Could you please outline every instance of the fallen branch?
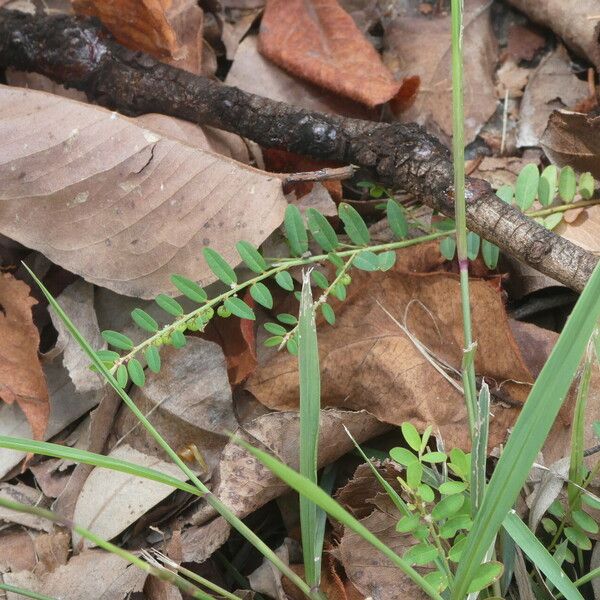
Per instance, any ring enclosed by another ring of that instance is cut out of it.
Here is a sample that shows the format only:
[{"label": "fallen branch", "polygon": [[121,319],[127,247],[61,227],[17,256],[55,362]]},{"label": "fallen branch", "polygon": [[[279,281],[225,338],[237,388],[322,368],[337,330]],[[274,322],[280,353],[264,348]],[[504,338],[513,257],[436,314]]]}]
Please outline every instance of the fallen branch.
[{"label": "fallen branch", "polygon": [[[214,126],[249,138],[266,147],[276,147],[315,158],[332,160],[368,168],[379,182],[396,189],[402,189],[420,198],[423,203],[449,216],[454,215],[452,166],[448,149],[415,124],[385,124],[351,119],[308,111],[241,91],[158,62],[147,54],[131,51],[116,43],[96,21],[61,15],[45,17],[0,9],[0,66],[39,72],[70,87],[84,91],[90,99],[128,115],[160,112],[196,123]],[[471,178],[467,182],[467,222],[470,229],[494,243],[513,256],[575,290],[581,291],[599,258],[547,230],[498,198],[487,182]]]}]

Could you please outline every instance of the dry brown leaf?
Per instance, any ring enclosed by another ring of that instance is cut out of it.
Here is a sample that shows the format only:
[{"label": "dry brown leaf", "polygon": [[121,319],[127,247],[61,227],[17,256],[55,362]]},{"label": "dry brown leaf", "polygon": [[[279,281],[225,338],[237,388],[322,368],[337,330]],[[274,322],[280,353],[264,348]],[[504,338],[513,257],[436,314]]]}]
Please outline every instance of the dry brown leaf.
[{"label": "dry brown leaf", "polygon": [[4,138],[4,161],[1,168],[0,232],[42,253],[54,262],[94,283],[128,295],[150,298],[161,292],[174,292],[169,276],[176,271],[204,285],[216,278],[201,257],[202,248],[209,245],[220,252],[231,264],[240,261],[234,245],[241,238],[258,246],[282,221],[286,203],[279,181],[259,171],[210,152],[201,150],[162,136],[110,111],[43,93],[4,86],[0,90],[0,129]]},{"label": "dry brown leaf", "polygon": [[356,26],[349,14],[344,11],[336,0],[268,0],[262,20],[259,37],[259,51],[275,63],[293,74],[340,95],[347,97],[371,107],[387,102],[397,94],[402,86],[383,64],[379,55]]},{"label": "dry brown leaf", "polygon": [[147,52],[175,66],[199,74],[202,55],[202,34],[203,12],[195,0],[72,0],[76,13],[98,17],[119,42],[133,49]]},{"label": "dry brown leaf", "polygon": [[600,253],[600,206],[597,205],[589,207],[578,216],[576,220],[571,223],[562,222],[556,227],[555,232],[587,250],[596,254]]},{"label": "dry brown leaf", "polygon": [[66,564],[69,552],[69,542],[70,536],[65,532],[59,532],[47,534],[39,534],[29,530],[8,529],[0,533],[0,573],[24,571],[34,571],[39,574],[43,572],[50,572],[60,565]]},{"label": "dry brown leaf", "polygon": [[[114,554],[99,550],[89,550],[71,558],[67,564],[59,567],[50,573],[39,576],[29,571],[23,571],[16,573],[5,573],[3,577],[5,583],[66,600],[85,600],[90,599],[123,600],[130,597],[133,592],[141,592],[147,574]],[[8,591],[6,600],[21,600],[22,596]]]},{"label": "dry brown leaf", "polygon": [[564,47],[560,45],[556,50],[543,59],[530,77],[524,93],[521,105],[517,143],[518,147],[529,147],[538,146],[552,110],[572,107],[583,98],[587,97],[589,93],[587,83],[579,80],[571,70],[569,57]]},{"label": "dry brown leaf", "polygon": [[[96,467],[90,474],[84,484],[75,507],[74,521],[104,539],[111,539],[120,533],[144,514],[151,508],[171,494],[174,490],[170,486],[124,473],[117,472]],[[183,481],[187,478],[174,464],[142,453],[127,445],[122,445],[110,452],[109,456],[157,470]],[[80,536],[73,534],[74,547],[79,547]],[[84,547],[93,547],[93,543],[87,540],[83,540]]]},{"label": "dry brown leaf", "polygon": [[360,105],[351,101],[343,99],[328,91],[306,82],[293,77],[261,55],[258,50],[257,36],[247,36],[240,45],[236,54],[235,59],[225,81],[229,85],[238,87],[243,90],[252,93],[257,94],[309,110],[338,114],[350,117],[365,118],[369,116],[368,110]]},{"label": "dry brown leaf", "polygon": [[[398,79],[415,74],[420,77],[421,85],[415,103],[402,117],[404,121],[416,121],[429,127],[436,134],[449,138],[452,132],[451,70],[450,65],[450,17],[446,15],[426,16],[418,13],[414,15],[400,15],[385,26],[384,45],[384,61]],[[465,4],[464,27],[465,113],[465,139],[467,143],[473,140],[483,125],[494,114],[497,104],[493,80],[497,57],[497,45],[490,22],[490,11],[491,3],[487,0],[467,0]]]},{"label": "dry brown leaf", "polygon": [[227,521],[222,517],[218,517],[207,524],[201,527],[192,526],[184,530],[181,535],[181,550],[182,552],[180,562],[194,562],[201,563],[206,560],[229,539],[231,531],[231,527]]},{"label": "dry brown leaf", "polygon": [[28,285],[16,279],[10,273],[0,273],[0,399],[9,404],[16,403],[24,413],[30,426],[34,439],[42,439],[47,426],[50,409],[47,385],[38,357],[39,333],[33,322],[31,307],[38,302],[30,296],[30,289]]},{"label": "dry brown leaf", "polygon": [[600,180],[600,115],[595,116],[582,113],[561,110],[552,112],[541,140],[541,144],[545,152],[552,162],[562,166],[569,165],[578,171],[590,171],[596,178]]},{"label": "dry brown leaf", "polygon": [[478,177],[488,181],[495,190],[504,185],[509,185],[514,186],[518,175],[526,164],[533,163],[539,166],[541,163],[541,152],[537,151],[535,153],[529,151],[522,157],[484,157],[472,174],[473,177]]},{"label": "dry brown leaf", "polygon": [[[42,492],[21,482],[14,484],[0,483],[0,497],[15,502],[31,506],[43,506],[44,500]],[[53,529],[52,523],[46,519],[37,515],[20,512],[4,507],[0,507],[0,522],[19,524],[32,529],[49,532]]]},{"label": "dry brown leaf", "polygon": [[150,576],[146,581],[144,588],[144,596],[145,600],[184,600],[179,589],[169,582]]},{"label": "dry brown leaf", "polygon": [[546,39],[537,29],[532,26],[525,26],[514,23],[509,27],[506,52],[510,55],[517,61],[524,60],[530,61],[534,59],[538,51],[542,49],[546,43]]},{"label": "dry brown leaf", "polygon": [[504,99],[507,91],[510,98],[517,98],[523,96],[523,91],[533,70],[527,68],[519,67],[514,59],[508,58],[496,72],[497,83],[496,88],[496,93],[499,99]]},{"label": "dry brown leaf", "polygon": [[[463,343],[459,282],[456,276],[448,273],[426,273],[440,264],[438,245],[434,243],[399,252],[396,267],[385,273],[356,273],[348,290],[348,298],[336,308],[336,327],[324,326],[319,335],[322,379],[321,388],[323,405],[351,409],[366,409],[382,421],[396,425],[408,420],[421,430],[430,425],[439,428],[446,447],[469,447],[469,441],[466,411],[462,394],[438,372],[386,313],[384,309],[408,329],[438,359],[460,370]],[[501,386],[503,398],[517,405],[525,401],[533,380],[512,335],[499,291],[486,281],[474,279],[471,285],[474,337],[477,341],[476,370],[478,375],[485,376],[492,385]],[[245,387],[264,404],[275,410],[296,409],[298,401],[297,359],[280,352],[255,372]],[[490,448],[501,443],[517,415],[517,410],[495,405],[490,428]]]}]

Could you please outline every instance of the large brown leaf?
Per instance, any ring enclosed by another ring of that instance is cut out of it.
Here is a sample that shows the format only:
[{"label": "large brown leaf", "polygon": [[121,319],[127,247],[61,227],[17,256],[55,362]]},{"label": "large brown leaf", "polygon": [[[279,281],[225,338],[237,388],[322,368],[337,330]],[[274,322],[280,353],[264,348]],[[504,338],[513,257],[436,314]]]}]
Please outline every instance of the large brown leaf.
[{"label": "large brown leaf", "polygon": [[193,147],[140,126],[134,121],[97,107],[30,90],[0,87],[0,131],[4,142],[3,159],[0,168],[0,233],[38,250],[54,262],[94,283],[131,296],[151,298],[160,292],[174,292],[169,276],[176,271],[205,285],[216,278],[201,258],[202,247],[210,246],[221,252],[231,264],[240,261],[234,244],[242,238],[258,246],[281,222],[286,204],[279,181],[261,172],[208,151]]},{"label": "large brown leaf", "polygon": [[286,70],[313,83],[371,107],[386,102],[396,95],[401,85],[384,65],[375,49],[366,39],[357,27],[349,14],[344,11],[336,0],[269,0],[262,19],[259,38],[259,49],[262,54]]},{"label": "large brown leaf", "polygon": [[[319,332],[323,405],[351,409],[365,409],[384,422],[397,425],[409,420],[422,430],[430,424],[439,429],[447,447],[468,447],[470,443],[463,395],[438,372],[385,311],[406,327],[438,359],[460,370],[463,342],[459,280],[453,273],[428,272],[441,262],[436,243],[399,252],[397,267],[385,273],[355,273],[345,302],[338,307],[335,327],[324,326]],[[522,358],[508,323],[500,292],[488,282],[476,279],[471,282],[471,299],[473,315],[473,337],[477,341],[476,370],[478,375],[485,376],[490,384],[499,388],[499,398],[515,406],[525,401],[533,378]],[[296,409],[298,404],[297,358],[280,352],[255,372],[246,386],[264,405],[277,410]],[[501,443],[517,415],[517,410],[503,405],[494,406],[490,438],[491,446]]]},{"label": "large brown leaf", "polygon": [[28,421],[35,439],[42,439],[48,420],[50,409],[47,385],[38,357],[39,333],[32,320],[31,307],[38,302],[30,296],[30,288],[24,282],[17,280],[9,273],[1,273],[0,278],[0,399],[10,404],[15,402],[20,406]]}]

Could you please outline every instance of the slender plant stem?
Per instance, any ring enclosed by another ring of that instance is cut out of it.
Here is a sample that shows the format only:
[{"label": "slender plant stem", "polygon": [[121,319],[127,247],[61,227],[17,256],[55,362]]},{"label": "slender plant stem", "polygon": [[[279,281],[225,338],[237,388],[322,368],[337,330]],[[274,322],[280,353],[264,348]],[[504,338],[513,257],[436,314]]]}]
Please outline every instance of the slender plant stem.
[{"label": "slender plant stem", "polygon": [[589,200],[584,200],[572,203],[559,205],[537,210],[529,211],[524,212],[527,216],[532,218],[545,216],[561,212],[565,212],[577,209],[600,205],[600,199],[591,199]]},{"label": "slender plant stem", "polygon": [[17,594],[36,600],[56,600],[55,598],[29,590],[3,583],[0,583],[0,590]]}]

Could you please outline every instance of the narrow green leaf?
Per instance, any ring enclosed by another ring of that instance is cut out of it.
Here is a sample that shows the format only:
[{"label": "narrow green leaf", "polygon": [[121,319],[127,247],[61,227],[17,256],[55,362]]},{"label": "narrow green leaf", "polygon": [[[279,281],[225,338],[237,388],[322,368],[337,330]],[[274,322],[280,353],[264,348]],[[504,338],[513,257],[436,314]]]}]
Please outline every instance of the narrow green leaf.
[{"label": "narrow green leaf", "polygon": [[117,383],[120,388],[125,388],[128,382],[129,376],[127,368],[125,364],[121,364],[117,369],[115,374],[115,378]]},{"label": "narrow green leaf", "polygon": [[513,187],[509,185],[503,185],[496,191],[496,195],[504,202],[508,204],[513,204],[514,192],[515,194]]},{"label": "narrow green leaf", "polygon": [[148,367],[152,372],[157,373],[160,371],[161,365],[160,352],[156,346],[149,346],[146,350],[144,354]]},{"label": "narrow green leaf", "polygon": [[179,349],[184,347],[187,343],[187,340],[183,332],[175,329],[171,335],[171,341],[174,347]]},{"label": "narrow green leaf", "polygon": [[469,533],[462,560],[457,569],[452,596],[453,600],[463,600],[481,562],[518,495],[561,407],[572,381],[589,338],[600,316],[600,266],[597,266],[591,276],[546,363],[537,379],[519,416],[487,487],[484,499],[475,517],[473,527]]},{"label": "narrow green leaf", "polygon": [[591,542],[588,536],[582,530],[577,527],[566,527],[564,530],[565,537],[573,544],[577,547],[585,551],[591,550],[592,546]]},{"label": "narrow green leaf", "polygon": [[279,336],[273,336],[268,338],[264,341],[264,345],[267,347],[273,347],[281,345],[284,339],[283,337],[278,335]]},{"label": "narrow green leaf", "polygon": [[289,353],[295,356],[299,355],[298,354],[298,344],[296,339],[294,335],[288,339],[286,343],[286,347]]},{"label": "narrow green leaf", "polygon": [[306,210],[308,227],[314,239],[325,252],[330,252],[334,250],[338,247],[339,243],[337,236],[333,228],[325,216],[315,209],[311,207]]},{"label": "narrow green leaf", "polygon": [[346,287],[342,282],[338,282],[338,283],[334,285],[331,291],[332,295],[334,296],[341,301],[345,300],[347,295],[347,291]]},{"label": "narrow green leaf", "polygon": [[558,168],[554,165],[548,165],[543,171],[538,184],[538,198],[541,204],[546,207],[551,205],[556,193],[558,176]]},{"label": "narrow green leaf", "polygon": [[279,286],[285,290],[290,291],[294,291],[294,282],[289,272],[287,271],[279,271],[275,276],[275,280]]},{"label": "narrow green leaf", "polygon": [[378,256],[374,252],[366,250],[359,253],[352,261],[352,265],[357,268],[369,272],[378,271],[380,265]]},{"label": "narrow green leaf", "polygon": [[561,198],[566,204],[572,201],[576,192],[576,177],[573,168],[569,166],[564,166],[560,172],[558,190]]},{"label": "narrow green leaf", "polygon": [[165,294],[159,294],[155,299],[155,301],[164,311],[173,316],[178,317],[183,315],[184,313],[183,307],[174,299],[170,297]]},{"label": "narrow green leaf", "polygon": [[540,175],[537,165],[529,163],[522,169],[517,178],[515,189],[516,204],[523,211],[528,210],[532,206],[537,194]]},{"label": "narrow green leaf", "polygon": [[243,319],[254,320],[256,319],[255,315],[252,309],[241,299],[237,297],[227,297],[224,302],[224,306],[233,314]]},{"label": "narrow green leaf", "polygon": [[403,559],[412,565],[425,565],[434,561],[438,556],[438,549],[427,543],[421,543],[411,547],[403,554]]},{"label": "narrow green leaf", "polygon": [[132,382],[139,387],[143,386],[145,382],[145,377],[144,370],[139,361],[135,358],[131,358],[127,364],[127,369]]},{"label": "narrow green leaf", "polygon": [[282,326],[278,324],[270,322],[268,322],[264,324],[264,326],[265,330],[270,333],[274,335],[279,335],[284,336],[287,332],[287,330]]},{"label": "narrow green leaf", "polygon": [[498,263],[500,250],[499,247],[484,239],[482,240],[481,251],[484,262],[487,267],[492,270],[496,268]]},{"label": "narrow green leaf", "polygon": [[408,234],[408,223],[405,216],[403,208],[393,199],[389,199],[386,207],[386,211],[389,227],[398,239],[405,239]]},{"label": "narrow green leaf", "polygon": [[463,492],[467,489],[467,484],[463,481],[447,481],[439,485],[439,492],[443,495],[448,495],[459,494]]},{"label": "narrow green leaf", "polygon": [[454,258],[456,251],[456,241],[453,236],[449,236],[440,240],[440,252],[445,259],[450,261]]},{"label": "narrow green leaf", "polygon": [[593,517],[586,512],[580,509],[572,511],[571,516],[575,524],[584,531],[589,533],[594,534],[598,533],[599,529],[598,524]]},{"label": "narrow green leaf", "polygon": [[289,243],[292,253],[297,256],[302,256],[308,249],[308,238],[303,219],[297,206],[289,203],[286,209],[284,219],[284,226],[286,237]]},{"label": "narrow green leaf", "polygon": [[250,288],[250,294],[253,299],[258,303],[270,310],[273,306],[273,298],[268,288],[261,282],[255,282]]},{"label": "narrow green leaf", "polygon": [[440,528],[440,536],[446,539],[454,538],[459,530],[469,530],[472,525],[472,521],[469,515],[463,514],[458,514],[448,519]]},{"label": "narrow green leaf", "polygon": [[473,232],[467,232],[467,256],[469,260],[475,260],[479,253],[480,244],[481,240],[479,236]]},{"label": "narrow green leaf", "polygon": [[131,312],[131,316],[133,320],[138,326],[144,330],[149,332],[154,333],[158,331],[158,324],[155,319],[146,312],[140,308],[136,308]]},{"label": "narrow green leaf", "polygon": [[391,269],[394,265],[396,261],[396,252],[391,250],[389,251],[383,252],[378,255],[379,270],[384,271]]},{"label": "narrow green leaf", "polygon": [[239,241],[236,245],[237,251],[244,262],[253,272],[260,274],[267,270],[267,264],[265,260],[258,250],[253,245],[246,241]]},{"label": "narrow green leaf", "polygon": [[133,349],[134,345],[132,340],[128,337],[121,333],[111,330],[104,330],[101,334],[102,336],[108,344],[116,348],[123,350],[129,350]]},{"label": "narrow green leaf", "polygon": [[333,266],[337,268],[335,269],[340,269],[344,267],[344,262],[338,255],[329,253],[327,256],[327,260],[333,264]]},{"label": "narrow green leaf", "polygon": [[595,189],[595,181],[593,175],[589,172],[585,172],[580,175],[579,182],[579,193],[583,199],[589,199],[593,196]]},{"label": "narrow green leaf", "polygon": [[288,325],[296,325],[298,321],[296,317],[295,316],[288,313],[281,313],[277,315],[277,319],[281,322]]},{"label": "narrow green leaf", "polygon": [[335,323],[335,314],[333,308],[327,303],[323,303],[321,306],[321,311],[325,319],[330,325],[334,325]]},{"label": "narrow green leaf", "polygon": [[400,533],[407,533],[413,531],[420,524],[420,520],[418,514],[411,513],[410,515],[406,515],[401,518],[398,522],[396,526],[396,531]]},{"label": "narrow green leaf", "polygon": [[405,448],[397,447],[390,449],[389,454],[391,459],[395,462],[401,465],[406,466],[411,463],[418,460],[417,456],[412,452]]},{"label": "narrow green leaf", "polygon": [[354,244],[363,246],[368,244],[370,240],[370,235],[367,227],[364,221],[358,212],[353,207],[346,203],[343,202],[338,205],[338,214],[344,225],[344,229]]},{"label": "narrow green leaf", "polygon": [[446,454],[442,452],[433,451],[431,452],[427,452],[422,455],[421,459],[423,462],[434,463],[441,463],[445,462],[447,458]]},{"label": "narrow green leaf", "polygon": [[195,302],[201,304],[207,301],[208,297],[204,289],[195,282],[181,275],[173,274],[171,277],[171,281],[176,288],[186,297]]},{"label": "narrow green leaf", "polygon": [[311,277],[315,284],[322,289],[326,289],[329,287],[329,283],[326,277],[319,271],[314,268],[311,272]]},{"label": "narrow green leaf", "polygon": [[104,362],[109,363],[113,363],[120,358],[120,355],[116,352],[109,350],[97,350],[96,353],[99,359]]},{"label": "narrow green leaf", "polygon": [[409,487],[414,490],[418,488],[421,483],[424,472],[422,464],[418,460],[410,463],[406,466],[406,482]]},{"label": "narrow green leaf", "polygon": [[39,593],[19,587],[4,583],[0,583],[0,590],[13,593],[24,597],[31,598],[34,600],[56,600],[55,598]]},{"label": "narrow green leaf", "polygon": [[554,213],[545,217],[543,223],[544,227],[549,230],[553,230],[563,219],[564,213],[560,212],[558,213]]},{"label": "narrow green leaf", "polygon": [[227,285],[230,286],[237,284],[237,276],[234,270],[222,256],[216,251],[210,248],[206,247],[203,250],[204,257],[209,267],[215,276],[221,281]]}]

